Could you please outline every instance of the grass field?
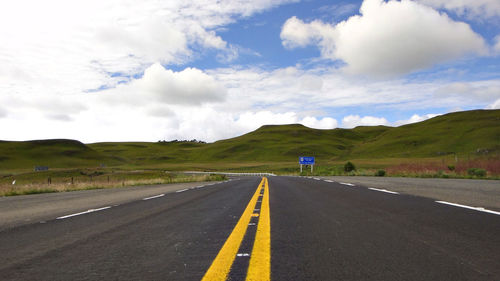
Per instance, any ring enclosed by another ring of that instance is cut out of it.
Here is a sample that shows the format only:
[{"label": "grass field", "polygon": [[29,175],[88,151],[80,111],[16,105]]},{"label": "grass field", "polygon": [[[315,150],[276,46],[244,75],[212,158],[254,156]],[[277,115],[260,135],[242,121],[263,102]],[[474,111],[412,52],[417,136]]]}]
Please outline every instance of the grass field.
[{"label": "grass field", "polygon": [[71,169],[65,170],[61,170],[38,172],[30,172],[4,176],[0,180],[0,196],[7,196],[67,191],[97,189],[110,188],[115,188],[127,186],[162,184],[208,181],[219,181],[227,179],[222,175],[188,175],[180,173],[175,173],[159,170],[138,170],[132,171],[124,170],[102,169]]},{"label": "grass field", "polygon": [[[298,124],[263,126],[257,130],[235,138],[209,143],[183,141],[163,142],[116,142],[85,144],[72,140],[45,140],[18,142],[0,141],[0,184],[7,185],[15,179],[18,184],[35,184],[34,177],[46,182],[50,176],[54,184],[60,179],[66,181],[72,177],[74,187],[81,181],[98,181],[106,185],[109,178],[110,185],[124,184],[124,176],[132,180],[140,174],[134,171],[148,171],[141,180],[154,181],[159,173],[188,170],[205,171],[254,172],[272,172],[278,174],[298,174],[298,156],[316,156],[315,175],[344,175],[343,165],[350,160],[359,168],[348,174],[373,175],[382,168],[388,176],[422,176],[500,178],[500,110],[476,110],[446,114],[421,122],[398,127],[380,126],[325,130],[312,129]],[[33,166],[49,166],[50,172],[33,172]],[[485,170],[485,175],[470,173],[472,168]],[[86,184],[90,189],[93,184]]]}]

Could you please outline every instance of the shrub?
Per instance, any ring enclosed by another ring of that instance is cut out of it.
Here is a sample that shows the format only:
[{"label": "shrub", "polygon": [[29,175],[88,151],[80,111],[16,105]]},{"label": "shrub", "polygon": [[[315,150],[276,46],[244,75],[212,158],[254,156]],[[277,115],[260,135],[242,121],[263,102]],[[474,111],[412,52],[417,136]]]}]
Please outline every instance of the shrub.
[{"label": "shrub", "polygon": [[455,170],[455,166],[453,165],[449,165],[447,166],[450,171],[454,171]]},{"label": "shrub", "polygon": [[356,168],[354,164],[349,161],[344,165],[344,171],[347,172],[351,172],[356,170]]},{"label": "shrub", "polygon": [[380,176],[381,177],[385,176],[386,173],[385,170],[378,170],[375,174],[375,176]]},{"label": "shrub", "polygon": [[486,176],[486,170],[478,168],[469,168],[467,171],[467,173],[471,176],[483,177]]}]

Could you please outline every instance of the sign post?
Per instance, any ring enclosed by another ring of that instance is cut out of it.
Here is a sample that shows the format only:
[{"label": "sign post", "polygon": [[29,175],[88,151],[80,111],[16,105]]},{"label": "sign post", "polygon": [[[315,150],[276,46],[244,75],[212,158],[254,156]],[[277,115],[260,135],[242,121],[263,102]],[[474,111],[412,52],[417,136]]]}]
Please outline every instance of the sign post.
[{"label": "sign post", "polygon": [[302,165],[310,165],[311,167],[311,174],[313,171],[313,167],[315,163],[315,157],[301,156],[299,158],[300,170],[301,174],[302,172]]}]

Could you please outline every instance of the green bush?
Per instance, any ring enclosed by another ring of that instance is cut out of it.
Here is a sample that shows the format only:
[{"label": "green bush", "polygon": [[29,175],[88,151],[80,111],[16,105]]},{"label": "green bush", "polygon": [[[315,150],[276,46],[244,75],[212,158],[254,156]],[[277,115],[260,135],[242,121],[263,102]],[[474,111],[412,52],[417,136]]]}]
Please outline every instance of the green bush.
[{"label": "green bush", "polygon": [[478,168],[469,168],[467,171],[468,175],[473,176],[479,177],[483,177],[486,176],[486,170]]},{"label": "green bush", "polygon": [[386,172],[385,170],[378,170],[375,174],[375,176],[377,176],[381,177],[385,176]]},{"label": "green bush", "polygon": [[447,166],[450,171],[454,171],[455,170],[455,166],[453,165],[449,165]]},{"label": "green bush", "polygon": [[347,172],[351,172],[356,170],[356,168],[355,166],[352,162],[348,161],[344,166],[344,171]]}]

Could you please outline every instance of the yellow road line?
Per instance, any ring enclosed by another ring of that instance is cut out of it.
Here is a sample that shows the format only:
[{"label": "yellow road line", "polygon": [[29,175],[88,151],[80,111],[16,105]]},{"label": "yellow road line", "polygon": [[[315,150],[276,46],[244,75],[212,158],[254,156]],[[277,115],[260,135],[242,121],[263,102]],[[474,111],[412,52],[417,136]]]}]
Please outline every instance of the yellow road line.
[{"label": "yellow road line", "polygon": [[202,281],[226,280],[229,272],[245,234],[252,215],[263,184],[267,179],[263,178],[257,189],[235,227],[209,268],[203,277]]},{"label": "yellow road line", "polygon": [[265,180],[264,194],[262,200],[258,225],[256,235],[246,279],[247,281],[266,280],[266,281],[270,280],[271,264],[271,254],[270,218],[269,195],[269,191],[267,178],[264,178]]}]

